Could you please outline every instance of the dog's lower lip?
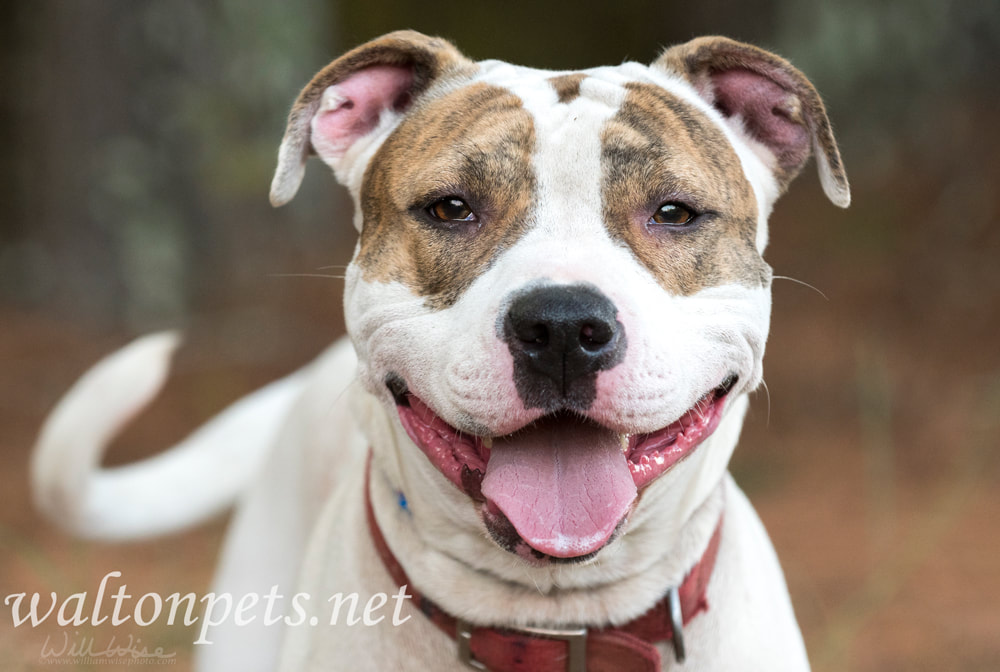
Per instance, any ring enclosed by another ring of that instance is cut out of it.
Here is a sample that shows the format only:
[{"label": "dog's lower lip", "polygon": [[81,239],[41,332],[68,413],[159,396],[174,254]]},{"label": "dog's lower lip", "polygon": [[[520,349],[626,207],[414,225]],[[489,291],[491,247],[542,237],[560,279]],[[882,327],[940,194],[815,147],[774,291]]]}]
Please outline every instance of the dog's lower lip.
[{"label": "dog's lower lip", "polygon": [[734,374],[729,376],[719,385],[702,396],[695,405],[669,426],[652,433],[635,435],[630,435],[623,449],[627,456],[635,485],[640,490],[693,452],[700,443],[714,432],[721,418],[725,399],[738,381],[738,377]]},{"label": "dog's lower lip", "polygon": [[408,391],[395,396],[398,415],[407,434],[421,449],[435,467],[458,487],[475,497],[490,455],[483,438],[459,431],[444,421],[417,396]]},{"label": "dog's lower lip", "polygon": [[[484,522],[497,544],[532,562],[547,561],[549,547],[560,549],[555,555],[562,558],[590,557],[611,540],[610,535],[596,548],[594,536],[566,537],[586,552],[567,554],[548,537],[537,537],[532,545],[522,537],[505,515],[487,515],[491,502],[482,492],[492,451],[493,438],[476,436],[459,431],[446,422],[406,386],[402,379],[393,379],[389,385],[395,399],[400,421],[409,436],[443,475],[482,507]],[[622,452],[634,487],[633,496],[691,454],[718,426],[726,398],[737,380],[732,376],[704,394],[690,409],[670,425],[652,433],[631,435],[620,434]],[[554,423],[568,422],[567,431],[580,431],[580,419],[569,416],[563,419],[558,416],[547,416],[543,424],[551,433]],[[594,424],[594,441],[606,441],[609,431]],[[622,482],[608,483],[617,493],[611,497],[622,503]],[[599,527],[588,531],[604,534],[608,532],[607,520]],[[618,529],[627,518],[626,513],[618,523]],[[521,429],[518,433],[531,432],[531,427]],[[520,525],[524,525],[526,519],[521,515]],[[586,447],[597,448],[598,442]]]},{"label": "dog's lower lip", "polygon": [[[446,422],[416,395],[412,393],[402,378],[395,377],[386,382],[394,397],[400,421],[409,436],[442,474],[481,506],[486,527],[499,545],[531,562],[546,562],[552,539],[539,536],[530,544],[502,513],[491,517],[487,514],[492,503],[482,492],[495,438],[510,442],[510,437],[481,437],[461,432]],[[736,376],[731,376],[706,393],[678,419],[663,429],[646,434],[619,434],[622,449],[635,494],[691,454],[718,426],[726,398],[736,383]],[[598,551],[593,536],[568,537],[585,552],[565,554],[561,546],[555,555],[564,558],[589,558]],[[547,415],[539,431],[553,431],[553,423],[569,422],[565,430],[580,433],[580,418]],[[594,441],[607,441],[609,430],[593,424]],[[613,478],[615,495],[610,497],[622,504],[622,482]],[[607,521],[589,532],[607,533]],[[627,519],[627,512],[618,522],[617,531]],[[532,431],[530,426],[517,431],[521,434]],[[602,541],[600,548],[609,543],[612,535]],[[597,442],[586,448],[597,449]],[[527,520],[521,515],[520,526]]]},{"label": "dog's lower lip", "polygon": [[[444,421],[400,380],[394,380],[391,387],[400,420],[407,433],[440,472],[475,501],[488,507],[490,503],[482,493],[482,484],[490,461],[493,439],[498,437],[483,437],[461,432]],[[736,376],[729,376],[719,385],[707,392],[675,422],[655,432],[643,434],[621,435],[622,448],[635,489],[639,491],[691,454],[718,427],[726,398],[738,380]],[[548,423],[559,421],[558,415],[547,418]],[[579,419],[569,417],[566,421],[579,423]],[[531,430],[523,427],[519,432]]]},{"label": "dog's lower lip", "polygon": [[[392,389],[401,421],[410,438],[422,449],[434,465],[457,486],[472,495],[478,495],[478,486],[489,462],[493,437],[474,436],[456,429],[444,421],[400,380],[393,380]],[[738,381],[738,375],[732,374],[703,396],[677,420],[664,428],[650,433],[623,435],[623,447],[636,487],[640,490],[690,454],[706,438],[715,430],[721,417],[725,399]]]}]

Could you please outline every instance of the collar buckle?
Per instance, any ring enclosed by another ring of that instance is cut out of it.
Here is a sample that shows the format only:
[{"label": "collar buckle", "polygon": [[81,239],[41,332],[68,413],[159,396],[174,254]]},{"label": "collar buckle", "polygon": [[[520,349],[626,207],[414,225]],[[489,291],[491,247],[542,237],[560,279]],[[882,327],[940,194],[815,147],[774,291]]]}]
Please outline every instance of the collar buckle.
[{"label": "collar buckle", "polygon": [[[521,628],[503,628],[508,631],[524,634],[531,637],[563,641],[567,642],[567,655],[565,672],[586,672],[586,652],[587,628],[567,629],[555,629],[528,627]],[[473,669],[488,672],[488,668],[474,657],[471,651],[472,625],[463,619],[456,619],[456,636],[458,647],[458,657],[461,662]]]},{"label": "collar buckle", "polygon": [[683,633],[683,618],[681,602],[678,588],[675,586],[669,589],[667,596],[668,608],[672,630],[672,640],[675,658],[678,663],[684,663],[686,656],[686,652]]}]

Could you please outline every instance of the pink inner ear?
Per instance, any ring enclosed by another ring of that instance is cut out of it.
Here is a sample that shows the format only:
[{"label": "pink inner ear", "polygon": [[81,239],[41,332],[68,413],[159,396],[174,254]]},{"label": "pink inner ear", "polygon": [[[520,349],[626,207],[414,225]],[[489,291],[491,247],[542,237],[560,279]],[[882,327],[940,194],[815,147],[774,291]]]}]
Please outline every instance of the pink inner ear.
[{"label": "pink inner ear", "polygon": [[325,159],[339,158],[359,139],[374,129],[382,112],[388,109],[402,110],[409,104],[414,75],[410,67],[378,65],[365,68],[325,91],[320,110],[312,121],[312,143],[318,154]]},{"label": "pink inner ear", "polygon": [[810,132],[803,122],[797,97],[766,76],[744,69],[727,70],[712,73],[716,108],[727,117],[738,115],[742,118],[746,129],[752,137],[766,146],[774,153],[781,167],[793,168],[803,165],[811,150]]}]

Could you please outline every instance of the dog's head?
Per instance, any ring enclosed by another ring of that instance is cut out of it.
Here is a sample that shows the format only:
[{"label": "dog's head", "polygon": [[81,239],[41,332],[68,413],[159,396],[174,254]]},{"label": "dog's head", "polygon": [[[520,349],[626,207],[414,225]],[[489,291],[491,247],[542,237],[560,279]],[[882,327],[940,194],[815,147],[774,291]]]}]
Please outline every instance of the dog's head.
[{"label": "dog's head", "polygon": [[589,558],[610,542],[628,519],[635,530],[646,501],[671,501],[651,517],[646,534],[665,534],[680,524],[719,481],[737,437],[748,391],[759,385],[770,310],[770,268],[762,258],[771,206],[814,152],[825,193],[840,207],[849,202],[848,184],[822,103],[805,76],[777,55],[723,38],[702,38],[668,50],[649,66],[631,63],[576,72],[547,72],[494,61],[471,62],[444,40],[399,31],[359,47],[329,65],[302,91],[291,113],[271,190],[276,206],[293,198],[311,152],[328,164],[354,197],[360,240],[347,275],[346,314],[365,386],[390,406],[418,450],[401,451],[402,471],[445,487],[432,505],[473,508],[496,544],[535,562]]}]

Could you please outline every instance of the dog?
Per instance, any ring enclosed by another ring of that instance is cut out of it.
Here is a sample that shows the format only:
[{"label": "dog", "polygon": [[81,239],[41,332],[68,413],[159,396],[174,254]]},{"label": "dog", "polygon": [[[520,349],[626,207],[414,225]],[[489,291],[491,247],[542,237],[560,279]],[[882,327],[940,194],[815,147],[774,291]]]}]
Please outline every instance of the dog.
[{"label": "dog", "polygon": [[270,193],[275,207],[293,199],[311,154],[325,162],[353,197],[359,240],[346,274],[344,303],[349,341],[338,342],[309,366],[239,401],[173,449],[146,461],[111,470],[97,466],[106,443],[157,394],[178,336],[162,333],[140,339],[89,371],[50,415],[34,451],[33,484],[38,508],[77,535],[117,539],[164,533],[194,524],[237,502],[212,594],[244,596],[225,620],[210,614],[197,646],[203,670],[489,670],[500,671],[806,670],[809,664],[779,563],[758,516],[726,471],[749,400],[760,381],[769,322],[771,270],[763,258],[772,206],[813,154],[823,189],[837,207],[850,204],[848,182],[821,98],[803,74],[777,55],[723,37],[705,37],[666,49],[654,62],[559,73],[466,58],[448,41],[405,30],[373,40],[336,59],[309,82],[292,106]]}]

